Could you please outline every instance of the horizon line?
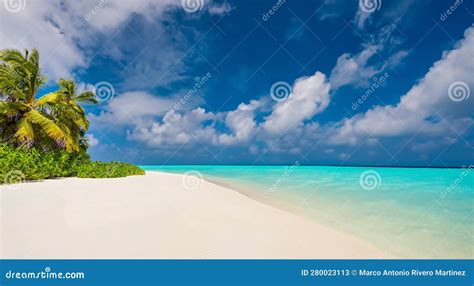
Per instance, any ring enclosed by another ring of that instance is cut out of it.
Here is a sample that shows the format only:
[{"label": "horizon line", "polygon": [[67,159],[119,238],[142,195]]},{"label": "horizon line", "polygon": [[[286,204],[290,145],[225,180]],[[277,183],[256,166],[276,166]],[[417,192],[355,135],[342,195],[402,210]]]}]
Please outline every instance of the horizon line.
[{"label": "horizon line", "polygon": [[[311,165],[299,164],[298,167],[365,167],[388,168],[415,168],[438,169],[465,169],[463,168],[469,169],[474,167],[474,165],[449,166],[404,166],[382,165],[338,165],[334,164],[320,165]],[[261,167],[268,166],[266,167],[281,166],[291,166],[296,164],[294,163],[290,164],[275,164],[271,165],[253,164],[159,164],[155,165],[151,164],[136,164],[140,166],[158,166],[162,167],[169,166],[223,166],[221,167],[228,166],[238,166],[257,167]]]}]

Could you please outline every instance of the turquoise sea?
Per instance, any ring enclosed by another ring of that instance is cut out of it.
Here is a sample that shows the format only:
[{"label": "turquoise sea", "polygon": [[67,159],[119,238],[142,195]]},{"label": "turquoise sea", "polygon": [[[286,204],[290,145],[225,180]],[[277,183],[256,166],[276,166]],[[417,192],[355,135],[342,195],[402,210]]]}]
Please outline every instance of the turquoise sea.
[{"label": "turquoise sea", "polygon": [[361,167],[301,166],[297,163],[291,166],[199,166],[195,165],[167,166],[142,166],[144,169],[200,176],[208,180],[231,187],[254,199],[310,218],[317,222],[351,234],[367,241],[388,253],[397,257],[416,258],[474,258],[474,172],[473,168],[453,169]]}]

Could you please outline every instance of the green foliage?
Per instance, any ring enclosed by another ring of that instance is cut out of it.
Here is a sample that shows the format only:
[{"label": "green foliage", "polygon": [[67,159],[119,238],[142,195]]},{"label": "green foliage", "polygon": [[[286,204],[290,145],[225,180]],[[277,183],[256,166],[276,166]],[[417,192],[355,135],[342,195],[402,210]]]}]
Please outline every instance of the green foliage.
[{"label": "green foliage", "polygon": [[96,162],[92,162],[79,166],[77,176],[81,178],[109,178],[122,177],[134,175],[143,175],[146,173],[137,166],[121,162],[102,162],[98,161]]},{"label": "green foliage", "polygon": [[75,83],[71,80],[60,79],[58,84],[61,89],[38,98],[37,95],[38,91],[46,82],[46,78],[42,73],[39,64],[39,55],[38,50],[26,51],[24,55],[19,50],[8,49],[0,51],[0,141],[27,148],[35,147],[46,150],[64,149],[69,152],[78,152],[84,149],[81,142],[89,126],[84,110],[80,104],[85,103],[98,103],[95,95],[92,91],[77,93]]},{"label": "green foliage", "polygon": [[85,151],[73,152],[67,152],[64,150],[57,150],[44,152],[35,148],[26,149],[0,143],[0,184],[4,183],[4,178],[8,177],[8,173],[12,171],[20,172],[23,176],[23,180],[36,180],[60,177],[71,177],[76,176],[84,178],[107,178],[122,177],[132,175],[143,175],[145,172],[136,166],[124,163],[112,162],[108,163],[102,162],[92,162],[89,156]]},{"label": "green foliage", "polygon": [[99,178],[120,177],[132,175],[143,175],[144,171],[138,167],[129,164],[116,162],[92,162],[86,151],[88,146],[85,135],[89,127],[85,112],[81,104],[87,103],[92,104],[97,103],[96,95],[90,91],[78,93],[75,83],[71,80],[62,79],[58,80],[59,90],[37,98],[38,90],[48,81],[42,73],[39,64],[39,52],[35,49],[30,51],[26,50],[24,54],[17,50],[9,49],[0,51],[0,184],[9,182],[8,178],[18,176],[23,180],[35,180],[51,178],[76,176],[86,178]]},{"label": "green foliage", "polygon": [[36,180],[50,178],[75,176],[79,166],[90,162],[90,157],[85,151],[69,153],[63,150],[59,150],[44,152],[35,148],[25,149],[15,147],[5,144],[0,144],[0,183],[3,183],[3,178],[11,171],[18,171],[23,174],[25,180]]}]

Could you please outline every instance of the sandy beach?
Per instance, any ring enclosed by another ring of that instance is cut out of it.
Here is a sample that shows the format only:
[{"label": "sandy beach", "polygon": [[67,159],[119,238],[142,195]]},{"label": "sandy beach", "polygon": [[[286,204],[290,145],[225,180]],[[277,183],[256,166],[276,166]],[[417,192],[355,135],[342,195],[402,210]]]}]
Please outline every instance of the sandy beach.
[{"label": "sandy beach", "polygon": [[307,219],[258,202],[231,189],[201,180],[198,188],[191,190],[184,187],[182,175],[148,171],[145,176],[136,176],[114,179],[89,179],[69,178],[27,183],[12,187],[1,186],[0,198],[1,202],[1,258],[8,258],[290,258],[388,258],[387,254],[354,237],[318,224]]}]

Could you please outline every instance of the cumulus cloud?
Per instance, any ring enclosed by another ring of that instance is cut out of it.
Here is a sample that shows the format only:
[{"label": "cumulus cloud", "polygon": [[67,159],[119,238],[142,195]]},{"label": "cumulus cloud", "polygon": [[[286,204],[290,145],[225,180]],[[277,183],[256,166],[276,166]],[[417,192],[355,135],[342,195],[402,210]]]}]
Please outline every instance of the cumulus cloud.
[{"label": "cumulus cloud", "polygon": [[152,120],[156,117],[162,116],[172,109],[177,99],[173,98],[161,97],[142,91],[137,91],[133,92],[127,92],[114,97],[107,105],[104,110],[97,115],[89,114],[90,119],[94,125],[103,126],[123,126],[140,124]]},{"label": "cumulus cloud", "polygon": [[[269,101],[264,99],[252,100],[248,103],[241,103],[236,109],[218,113],[207,112],[202,108],[197,108],[190,110],[170,110],[176,100],[164,99],[142,92],[132,92],[121,95],[110,102],[106,110],[96,116],[92,115],[92,123],[129,127],[128,140],[143,141],[150,146],[158,146],[176,144],[190,144],[202,141],[212,145],[236,145],[250,142],[258,136],[264,140],[279,136],[289,130],[304,126],[304,121],[323,111],[329,105],[329,94],[330,86],[324,74],[317,72],[313,75],[296,80],[291,96],[285,101],[277,103],[267,112]],[[256,114],[263,112],[267,114],[262,122],[257,122]]]},{"label": "cumulus cloud", "polygon": [[389,67],[393,67],[400,63],[407,54],[406,50],[395,50],[403,42],[399,37],[392,35],[395,29],[395,25],[389,25],[381,28],[379,33],[373,36],[368,37],[370,44],[365,44],[360,52],[353,55],[345,53],[338,57],[335,67],[331,70],[330,78],[331,88],[336,89],[348,85],[353,85],[357,87],[368,87],[371,78],[380,73]]},{"label": "cumulus cloud", "polygon": [[255,111],[261,106],[261,102],[255,100],[251,100],[250,104],[246,104],[242,103],[238,106],[236,110],[231,111],[227,113],[226,117],[225,122],[227,126],[232,132],[232,134],[221,134],[218,139],[220,143],[227,144],[233,144],[241,142],[245,142],[249,140],[254,133],[257,124],[255,120]]},{"label": "cumulus cloud", "polygon": [[[120,33],[125,24],[130,25],[128,21],[130,17],[139,15],[150,23],[155,23],[152,35],[155,41],[160,33],[162,16],[173,7],[181,9],[181,0],[140,1],[102,0],[84,0],[82,1],[27,1],[24,9],[15,13],[11,13],[5,9],[0,9],[0,49],[11,48],[23,50],[35,47],[40,50],[42,67],[51,80],[56,80],[61,77],[72,77],[76,68],[87,68],[94,56],[97,56],[98,52],[95,45],[108,43],[108,48],[104,51],[119,59],[123,51],[124,46],[111,41],[110,35],[120,39]],[[227,4],[218,5],[211,2],[209,5],[210,13],[222,13],[230,8]],[[180,57],[166,49],[163,56],[158,58],[167,60],[173,64],[177,62]],[[167,41],[160,37],[159,45],[167,47]],[[172,78],[168,82],[174,79],[171,74],[165,74],[162,79]],[[164,67],[170,67],[171,63],[159,64]],[[132,74],[140,71],[133,65],[134,70]],[[152,57],[144,57],[144,63]],[[179,66],[174,66],[179,73]],[[147,69],[143,74],[151,72]],[[154,83],[160,78],[155,78]],[[164,73],[162,68],[160,74]],[[173,38],[174,43],[178,42]]]},{"label": "cumulus cloud", "polygon": [[132,131],[128,131],[128,138],[131,140],[142,141],[147,145],[153,147],[168,145],[197,143],[206,144],[211,144],[215,143],[216,137],[216,132],[212,124],[207,126],[204,126],[207,121],[211,122],[215,119],[215,115],[209,112],[207,112],[202,108],[197,108],[184,114],[171,110],[166,113],[161,122],[154,122],[146,126],[138,126]]},{"label": "cumulus cloud", "polygon": [[305,122],[303,121],[311,118],[318,113],[322,112],[329,105],[329,96],[330,84],[328,83],[324,74],[320,72],[316,72],[315,74],[309,77],[304,77],[297,80],[294,85],[292,93],[287,100],[277,103],[270,114],[261,125],[266,132],[273,134],[283,133],[291,128],[300,126]]},{"label": "cumulus cloud", "polygon": [[[249,142],[255,134],[257,125],[255,118],[255,112],[261,105],[261,101],[253,100],[248,104],[242,103],[234,110],[217,114],[205,111],[202,107],[187,111],[182,111],[170,110],[161,118],[149,121],[144,121],[128,132],[128,139],[136,141],[143,141],[149,146],[158,147],[158,146],[178,144],[195,144],[199,143],[211,145],[234,145],[245,142]],[[216,126],[218,124],[225,125],[228,131],[217,131]]]},{"label": "cumulus cloud", "polygon": [[86,136],[85,136],[87,140],[90,147],[92,147],[96,146],[100,143],[98,139],[92,134],[86,134]]},{"label": "cumulus cloud", "polygon": [[41,60],[42,65],[51,78],[56,79],[62,76],[69,76],[72,68],[86,64],[85,63],[84,55],[77,46],[74,40],[73,36],[79,36],[70,29],[70,25],[67,26],[67,30],[57,24],[51,19],[51,15],[56,13],[60,14],[60,6],[50,1],[46,2],[40,1],[28,1],[26,5],[25,9],[15,13],[10,13],[5,9],[0,9],[0,19],[1,23],[0,27],[0,49],[15,48],[20,50],[29,49],[35,47],[39,48],[42,57]]},{"label": "cumulus cloud", "polygon": [[454,50],[444,53],[442,59],[434,63],[426,75],[402,97],[397,105],[378,106],[364,113],[342,121],[337,131],[331,138],[331,142],[340,144],[349,143],[354,144],[367,136],[377,136],[384,137],[405,135],[411,133],[419,133],[431,135],[448,135],[454,131],[461,132],[473,121],[471,117],[474,112],[474,106],[472,96],[461,102],[455,102],[449,98],[449,88],[451,84],[461,81],[468,85],[472,91],[474,84],[474,65],[472,65],[472,56],[474,52],[474,27],[465,30],[465,38],[459,42]]},{"label": "cumulus cloud", "polygon": [[367,65],[368,61],[381,47],[379,46],[369,45],[361,52],[353,56],[348,53],[345,53],[338,58],[335,67],[331,70],[330,80],[331,86],[336,89],[349,84],[354,84],[358,86],[363,86],[367,84],[367,80],[376,74],[380,72],[380,68],[378,69],[374,66]]}]

